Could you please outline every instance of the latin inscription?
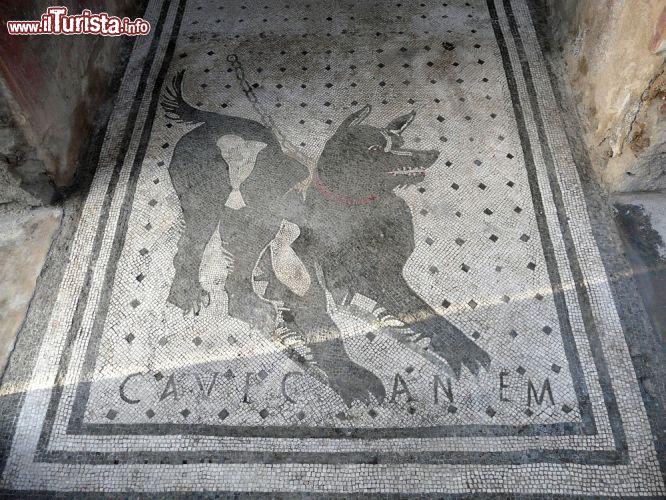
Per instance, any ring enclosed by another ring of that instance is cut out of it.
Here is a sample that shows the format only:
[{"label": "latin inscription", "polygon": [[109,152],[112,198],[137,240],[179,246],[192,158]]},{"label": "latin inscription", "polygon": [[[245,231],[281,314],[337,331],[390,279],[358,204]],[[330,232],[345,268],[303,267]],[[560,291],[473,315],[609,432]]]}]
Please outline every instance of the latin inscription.
[{"label": "latin inscription", "polygon": [[[176,401],[191,394],[199,398],[209,399],[217,390],[237,395],[240,403],[248,404],[252,403],[252,390],[264,382],[260,373],[249,372],[243,373],[242,384],[238,384],[238,378],[230,372],[210,371],[206,372],[180,372],[159,376],[161,381],[158,390],[158,402]],[[549,378],[538,381],[530,378],[520,383],[522,387],[516,387],[519,383],[513,382],[508,371],[500,371],[497,386],[497,400],[504,402],[514,401],[508,397],[509,391],[520,395],[521,400],[515,402],[527,407],[555,405],[556,399]],[[141,398],[135,395],[145,393],[148,378],[152,375],[145,373],[134,373],[127,376],[119,386],[119,396],[126,403],[132,405],[141,403]],[[455,379],[434,375],[431,382],[432,389],[430,402],[435,405],[455,403],[456,399],[455,386]],[[388,403],[419,401],[410,385],[400,373],[395,373],[393,384]],[[298,403],[300,393],[292,388],[292,382],[305,374],[301,372],[293,371],[285,374],[281,381],[281,395],[285,402]]]}]

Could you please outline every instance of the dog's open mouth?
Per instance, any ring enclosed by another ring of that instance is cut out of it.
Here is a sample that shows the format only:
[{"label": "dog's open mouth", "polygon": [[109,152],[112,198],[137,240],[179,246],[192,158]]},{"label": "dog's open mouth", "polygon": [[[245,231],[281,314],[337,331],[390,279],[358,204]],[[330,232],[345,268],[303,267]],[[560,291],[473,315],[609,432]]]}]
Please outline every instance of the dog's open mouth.
[{"label": "dog's open mouth", "polygon": [[398,175],[419,176],[425,176],[427,170],[423,169],[403,169],[399,170],[386,172],[390,175]]}]

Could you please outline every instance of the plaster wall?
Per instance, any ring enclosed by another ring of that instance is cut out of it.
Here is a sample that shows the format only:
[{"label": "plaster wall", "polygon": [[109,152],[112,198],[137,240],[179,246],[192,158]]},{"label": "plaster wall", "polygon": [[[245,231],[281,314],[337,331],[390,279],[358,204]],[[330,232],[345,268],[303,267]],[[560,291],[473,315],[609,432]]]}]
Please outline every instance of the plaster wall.
[{"label": "plaster wall", "polygon": [[666,188],[666,78],[664,71],[666,16],[666,3],[662,0],[546,0],[549,8],[549,22],[555,33],[556,44],[562,53],[565,64],[565,74],[577,102],[598,176],[610,191],[658,190]]}]

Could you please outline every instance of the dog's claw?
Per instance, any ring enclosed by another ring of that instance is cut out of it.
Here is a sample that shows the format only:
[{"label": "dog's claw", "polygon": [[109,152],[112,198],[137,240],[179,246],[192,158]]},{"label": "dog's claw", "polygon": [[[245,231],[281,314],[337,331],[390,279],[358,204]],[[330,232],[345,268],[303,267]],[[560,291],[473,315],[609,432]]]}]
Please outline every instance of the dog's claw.
[{"label": "dog's claw", "polygon": [[202,303],[205,308],[209,307],[211,303],[211,296],[210,292],[206,290],[202,290]]}]

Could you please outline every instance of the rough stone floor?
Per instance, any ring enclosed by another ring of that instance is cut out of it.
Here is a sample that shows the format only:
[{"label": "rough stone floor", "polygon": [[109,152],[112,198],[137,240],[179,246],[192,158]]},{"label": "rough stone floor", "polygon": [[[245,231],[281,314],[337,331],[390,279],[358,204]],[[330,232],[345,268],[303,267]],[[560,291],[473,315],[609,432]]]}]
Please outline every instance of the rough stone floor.
[{"label": "rough stone floor", "polygon": [[195,494],[300,495],[323,493],[345,497],[357,493],[434,495],[518,495],[663,496],[664,491],[653,405],[644,403],[630,348],[632,337],[649,336],[635,292],[612,279],[619,258],[605,244],[606,221],[581,180],[526,0],[474,0],[375,2],[371,0],[271,2],[152,0],[145,15],[153,27],[149,36],[137,39],[99,155],[95,177],[82,208],[68,207],[1,386],[2,485],[7,495],[24,498],[37,493]]}]

